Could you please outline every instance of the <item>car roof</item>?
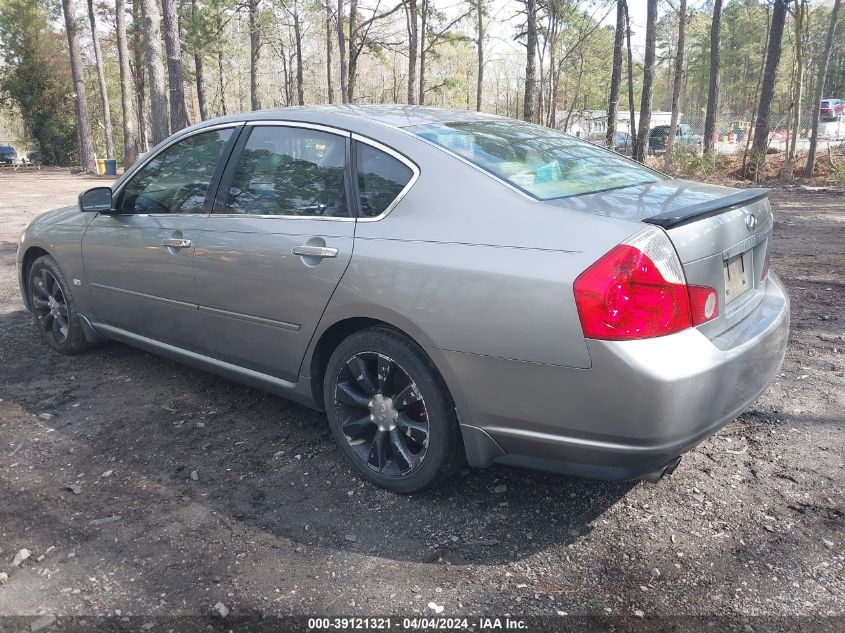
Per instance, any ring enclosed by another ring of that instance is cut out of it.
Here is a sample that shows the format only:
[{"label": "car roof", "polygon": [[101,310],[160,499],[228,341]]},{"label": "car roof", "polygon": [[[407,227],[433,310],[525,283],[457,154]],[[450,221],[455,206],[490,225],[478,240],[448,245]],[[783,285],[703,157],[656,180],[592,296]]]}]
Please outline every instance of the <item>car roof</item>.
[{"label": "car roof", "polygon": [[[154,154],[167,144],[173,143],[191,134],[222,125],[256,122],[298,122],[332,127],[377,138],[377,127],[392,129],[404,137],[409,133],[400,130],[407,127],[428,124],[464,121],[509,120],[505,117],[481,112],[424,106],[388,104],[356,105],[326,105],[298,106],[260,110],[231,114],[203,121],[183,129],[170,136],[148,152]],[[134,172],[134,168],[126,170],[113,186],[119,186]],[[144,161],[138,161],[136,165],[143,165]],[[379,138],[385,143],[389,139]]]},{"label": "car roof", "polygon": [[310,120],[314,122],[341,121],[345,119],[364,120],[399,129],[411,126],[446,122],[492,120],[505,118],[496,115],[466,110],[458,110],[425,106],[379,104],[377,105],[330,105],[300,106],[262,110],[230,115],[204,122],[203,125],[236,121],[258,121],[291,118],[297,120]]},{"label": "car roof", "polygon": [[502,117],[481,112],[424,106],[387,104],[377,104],[373,105],[329,105],[305,107],[285,108],[263,112],[276,112],[297,111],[303,113],[321,114],[330,112],[338,115],[365,119],[398,128],[427,124],[460,121],[487,120]]}]

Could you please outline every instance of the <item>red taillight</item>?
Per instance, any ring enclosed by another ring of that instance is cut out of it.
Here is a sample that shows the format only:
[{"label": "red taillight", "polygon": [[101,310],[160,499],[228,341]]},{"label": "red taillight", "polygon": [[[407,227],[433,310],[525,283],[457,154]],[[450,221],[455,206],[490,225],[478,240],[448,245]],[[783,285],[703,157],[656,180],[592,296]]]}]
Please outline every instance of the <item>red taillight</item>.
[{"label": "red taillight", "polygon": [[574,284],[574,293],[584,335],[588,338],[608,340],[626,340],[648,338],[666,335],[700,324],[717,316],[718,310],[716,291],[712,288],[686,285],[679,261],[669,240],[662,231],[651,229],[640,233],[627,243],[617,246],[578,277]]},{"label": "red taillight", "polygon": [[695,326],[700,325],[718,316],[718,298],[715,289],[704,286],[690,285],[688,288],[690,301],[692,324]]}]

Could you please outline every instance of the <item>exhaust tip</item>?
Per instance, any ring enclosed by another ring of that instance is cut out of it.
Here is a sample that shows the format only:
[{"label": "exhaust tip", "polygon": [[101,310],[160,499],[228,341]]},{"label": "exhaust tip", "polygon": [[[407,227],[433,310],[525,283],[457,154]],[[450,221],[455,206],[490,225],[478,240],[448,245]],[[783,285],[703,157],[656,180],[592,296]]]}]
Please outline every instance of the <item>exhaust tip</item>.
[{"label": "exhaust tip", "polygon": [[664,477],[673,473],[681,462],[681,455],[672,460],[666,465],[661,468],[646,474],[640,477],[640,480],[649,483],[657,483]]}]

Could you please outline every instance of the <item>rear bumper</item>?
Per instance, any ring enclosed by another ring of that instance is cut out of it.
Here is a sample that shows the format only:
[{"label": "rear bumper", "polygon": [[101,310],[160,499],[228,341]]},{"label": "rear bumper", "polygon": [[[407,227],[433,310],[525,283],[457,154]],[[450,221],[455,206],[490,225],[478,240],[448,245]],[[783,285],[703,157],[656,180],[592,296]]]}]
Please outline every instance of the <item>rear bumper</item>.
[{"label": "rear bumper", "polygon": [[778,277],[771,273],[763,300],[745,319],[712,341],[694,329],[668,336],[638,341],[587,341],[593,366],[589,369],[574,369],[448,352],[444,355],[456,388],[455,399],[461,419],[469,462],[480,467],[497,462],[606,479],[631,479],[659,469],[713,433],[748,408],[775,379],[785,353],[789,324],[789,300]]}]

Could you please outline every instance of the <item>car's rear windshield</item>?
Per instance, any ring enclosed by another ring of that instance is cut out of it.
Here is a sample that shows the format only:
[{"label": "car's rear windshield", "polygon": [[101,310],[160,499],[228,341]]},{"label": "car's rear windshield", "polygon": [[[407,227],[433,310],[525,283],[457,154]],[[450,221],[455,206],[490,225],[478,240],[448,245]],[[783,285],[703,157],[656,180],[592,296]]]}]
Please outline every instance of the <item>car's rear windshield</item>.
[{"label": "car's rear windshield", "polygon": [[411,132],[452,152],[535,197],[544,200],[593,193],[663,180],[662,175],[617,154],[549,128],[513,120],[482,120],[427,124],[406,128]]}]

